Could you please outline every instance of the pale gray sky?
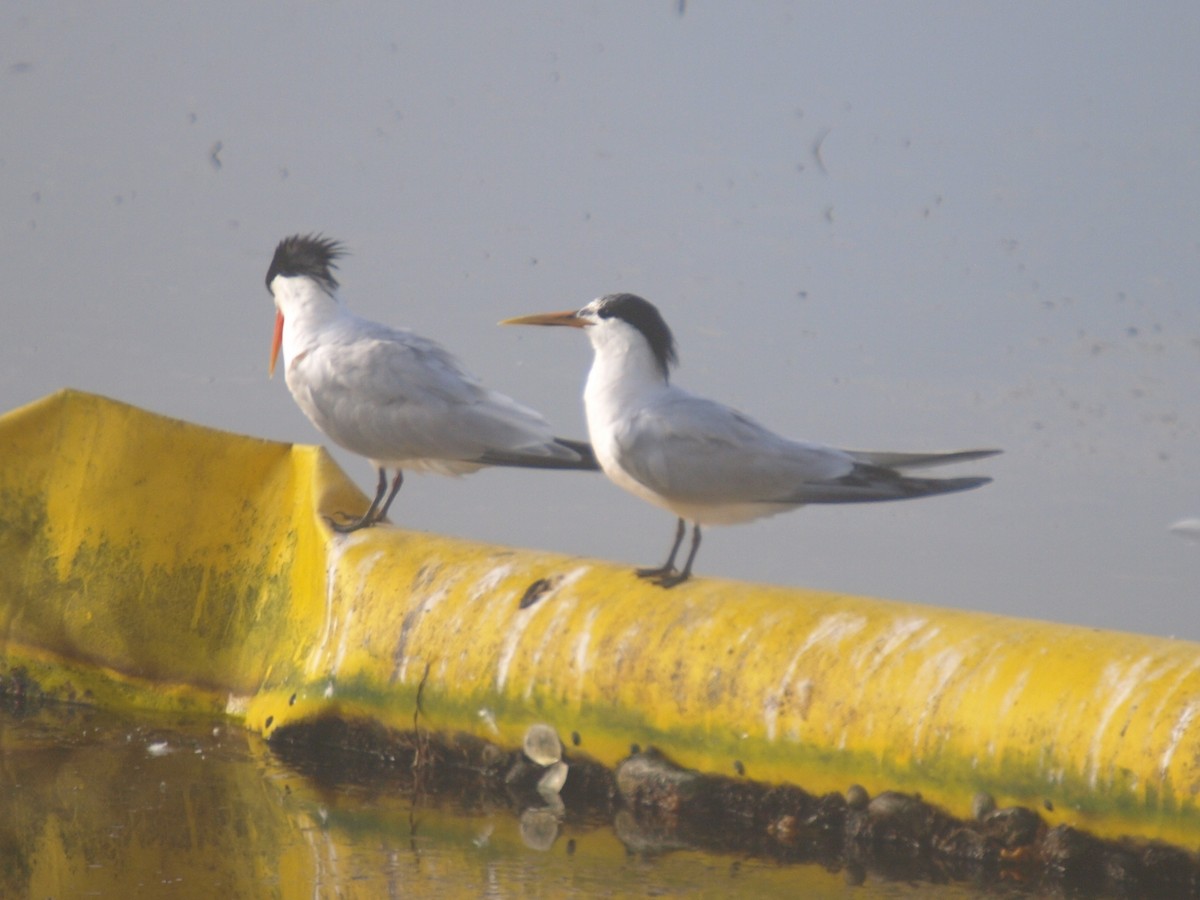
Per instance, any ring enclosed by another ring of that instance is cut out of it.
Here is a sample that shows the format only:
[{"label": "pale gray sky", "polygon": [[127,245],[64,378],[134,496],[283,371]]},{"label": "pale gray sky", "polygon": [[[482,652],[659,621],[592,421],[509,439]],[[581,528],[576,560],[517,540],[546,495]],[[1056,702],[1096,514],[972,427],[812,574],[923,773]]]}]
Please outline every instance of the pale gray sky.
[{"label": "pale gray sky", "polygon": [[[678,384],[729,402],[789,436],[872,450],[1003,446],[1005,456],[962,469],[996,477],[984,490],[921,502],[808,510],[706,535],[698,572],[1200,639],[1200,552],[1168,527],[1200,512],[1200,77],[1200,5],[1177,3],[780,3],[650,2],[81,4],[13,1],[0,8],[1,410],[70,385],[220,428],[304,443],[322,440],[266,369],[273,310],[262,280],[275,243],[289,232],[319,230],[347,242],[342,298],[359,313],[438,338],[490,384],[543,411],[566,436],[584,435],[580,393],[591,351],[580,334],[495,327],[503,316],[579,306],[602,292],[636,291],[660,306],[681,344]],[[410,478],[392,516],[407,527],[649,565],[662,562],[674,521],[595,476],[492,471],[462,479]],[[367,464],[338,451],[337,458],[365,488],[375,481]]]}]

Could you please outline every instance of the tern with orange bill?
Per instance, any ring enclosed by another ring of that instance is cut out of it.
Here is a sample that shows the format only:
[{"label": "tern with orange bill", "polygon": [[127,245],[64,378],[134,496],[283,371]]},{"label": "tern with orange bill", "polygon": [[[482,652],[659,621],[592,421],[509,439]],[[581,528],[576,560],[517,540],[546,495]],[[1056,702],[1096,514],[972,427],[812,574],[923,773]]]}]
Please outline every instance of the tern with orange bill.
[{"label": "tern with orange bill", "polygon": [[[315,426],[338,445],[369,460],[379,473],[376,493],[366,513],[350,522],[330,524],[337,532],[350,532],[382,521],[401,486],[405,469],[458,476],[487,466],[593,470],[598,467],[588,443],[557,438],[542,415],[483,385],[440,345],[409,330],[394,328],[356,316],[341,304],[333,271],[345,251],[339,242],[317,235],[294,235],[279,242],[265,279],[277,310],[270,360],[271,375],[282,348],[286,383],[297,404]],[[388,488],[388,469],[395,473]]]},{"label": "tern with orange bill", "polygon": [[[510,318],[501,323],[582,328],[590,339],[595,357],[586,381],[584,401],[590,439],[601,468],[613,482],[635,495],[678,516],[672,551],[662,566],[637,570],[637,574],[667,588],[688,580],[701,541],[701,526],[741,523],[810,504],[898,500],[966,490],[989,483],[987,477],[913,478],[904,471],[980,459],[1000,452],[986,449],[938,453],[851,451],[781,437],[736,410],[685,391],[670,382],[670,370],[676,362],[675,340],[657,307],[638,296],[624,293],[602,296],[578,310]],[[693,524],[691,547],[682,571],[674,565],[689,522]]]}]

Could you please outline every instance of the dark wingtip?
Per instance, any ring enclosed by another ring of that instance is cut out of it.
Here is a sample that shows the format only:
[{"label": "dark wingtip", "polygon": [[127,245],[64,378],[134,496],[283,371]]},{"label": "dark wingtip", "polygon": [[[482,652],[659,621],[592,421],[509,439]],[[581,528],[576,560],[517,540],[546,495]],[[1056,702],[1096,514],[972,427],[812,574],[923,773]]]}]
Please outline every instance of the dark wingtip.
[{"label": "dark wingtip", "polygon": [[977,477],[966,477],[959,479],[947,479],[943,481],[949,483],[946,489],[947,492],[968,490],[984,486],[993,482],[993,478],[985,476],[979,476]]},{"label": "dark wingtip", "polygon": [[897,498],[932,496],[975,489],[990,483],[994,480],[986,476],[969,476],[954,478],[915,478],[899,476],[895,483],[899,491]]},{"label": "dark wingtip", "polygon": [[600,467],[592,446],[590,442],[559,438],[555,438],[556,443],[573,451],[580,456],[579,463],[570,467],[584,470],[599,470]]},{"label": "dark wingtip", "polygon": [[575,459],[568,458],[527,455],[489,451],[480,456],[477,461],[488,465],[519,468],[571,470],[593,471],[600,468],[590,443],[555,437],[554,442],[560,446],[571,451],[576,455]]}]

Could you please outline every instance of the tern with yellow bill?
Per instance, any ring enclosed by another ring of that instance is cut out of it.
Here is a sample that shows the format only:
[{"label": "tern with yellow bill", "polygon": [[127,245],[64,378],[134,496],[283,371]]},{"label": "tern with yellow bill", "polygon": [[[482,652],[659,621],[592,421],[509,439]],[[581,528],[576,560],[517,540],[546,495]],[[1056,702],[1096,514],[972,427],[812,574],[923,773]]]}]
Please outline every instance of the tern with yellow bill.
[{"label": "tern with yellow bill", "polygon": [[[601,468],[616,485],[678,516],[675,539],[666,562],[661,567],[638,570],[637,574],[668,588],[689,579],[701,537],[701,525],[740,523],[814,503],[843,503],[905,499],[972,489],[991,481],[984,476],[935,479],[908,477],[903,471],[985,458],[998,450],[971,450],[943,453],[904,453],[843,450],[781,437],[736,410],[688,392],[670,383],[670,369],[676,362],[675,339],[657,308],[639,296],[625,293],[602,296],[578,310],[506,319],[502,324],[565,326],[584,329],[594,349],[594,359],[585,385],[584,400],[590,440]],[[691,548],[682,571],[674,563],[689,521],[693,524]]]}]

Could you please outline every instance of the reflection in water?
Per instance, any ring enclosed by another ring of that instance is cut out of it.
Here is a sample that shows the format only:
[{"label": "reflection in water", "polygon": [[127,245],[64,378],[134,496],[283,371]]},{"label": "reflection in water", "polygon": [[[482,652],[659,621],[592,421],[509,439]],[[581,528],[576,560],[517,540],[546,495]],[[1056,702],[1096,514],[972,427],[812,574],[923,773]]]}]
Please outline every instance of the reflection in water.
[{"label": "reflection in water", "polygon": [[[75,707],[0,711],[0,897],[223,897],[556,896],[689,895],[836,893],[851,890],[844,876],[813,866],[791,867],[687,850],[654,855],[628,850],[607,823],[575,819],[553,804],[514,809],[510,799],[479,788],[448,794],[439,787],[414,791],[411,779],[337,781],[334,772],[302,773],[286,765],[259,739],[221,721],[124,720],[99,711]],[[909,892],[904,887],[881,885],[867,897]]]}]

